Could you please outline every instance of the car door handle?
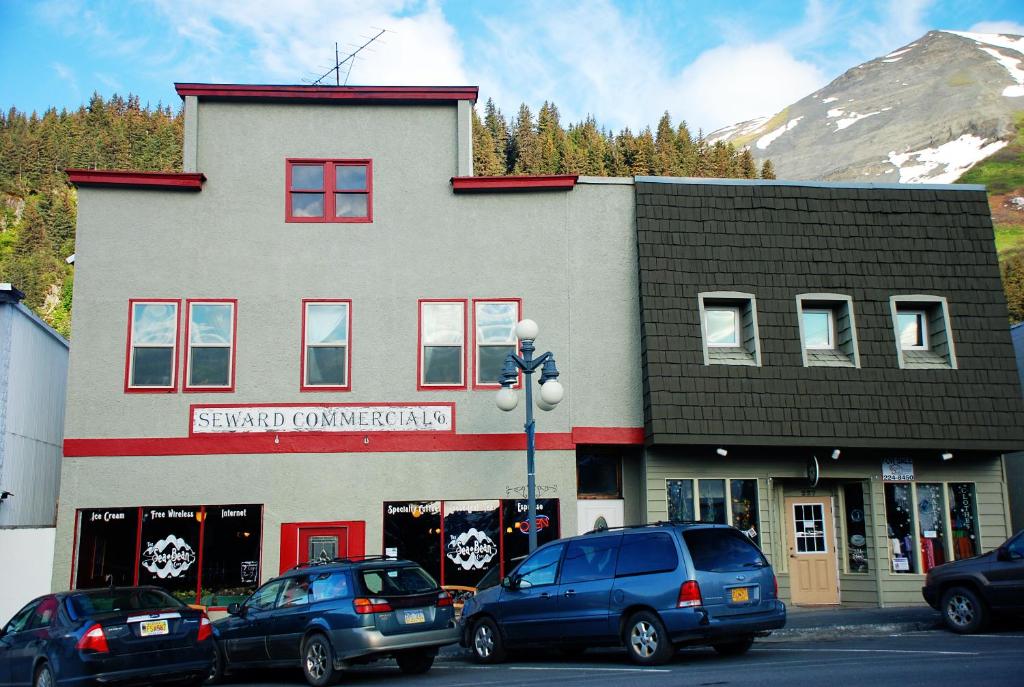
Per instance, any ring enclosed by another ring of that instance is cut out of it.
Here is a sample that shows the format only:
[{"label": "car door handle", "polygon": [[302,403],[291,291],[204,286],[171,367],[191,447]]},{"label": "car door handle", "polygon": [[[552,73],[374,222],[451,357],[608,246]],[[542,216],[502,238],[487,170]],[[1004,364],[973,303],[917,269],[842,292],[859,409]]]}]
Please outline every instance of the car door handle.
[{"label": "car door handle", "polygon": [[539,594],[539,598],[544,599],[550,598],[550,594],[547,592],[543,592]]},{"label": "car door handle", "polygon": [[574,597],[576,594],[575,590],[572,589],[564,591],[564,596],[567,597]]}]

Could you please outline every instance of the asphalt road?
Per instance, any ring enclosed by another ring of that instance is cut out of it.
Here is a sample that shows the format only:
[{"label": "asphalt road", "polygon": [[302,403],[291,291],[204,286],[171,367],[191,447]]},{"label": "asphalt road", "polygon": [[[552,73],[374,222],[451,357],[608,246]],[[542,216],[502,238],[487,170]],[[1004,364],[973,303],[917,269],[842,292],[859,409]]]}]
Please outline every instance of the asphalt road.
[{"label": "asphalt road", "polygon": [[[387,661],[345,671],[342,686],[425,685],[452,687],[499,685],[583,685],[587,687],[637,685],[681,685],[701,687],[774,685],[820,687],[827,684],[836,687],[939,687],[947,685],[970,686],[1024,687],[1024,631],[1019,629],[976,636],[961,636],[943,631],[918,632],[887,636],[830,640],[758,641],[745,657],[722,658],[706,647],[682,649],[670,664],[656,668],[638,668],[628,663],[623,652],[591,651],[576,659],[565,659],[555,655],[525,655],[499,666],[479,666],[460,658],[439,659],[428,674],[416,677],[403,677],[393,662]],[[305,684],[300,672],[286,671],[236,677],[228,682],[239,687],[274,687]]]}]

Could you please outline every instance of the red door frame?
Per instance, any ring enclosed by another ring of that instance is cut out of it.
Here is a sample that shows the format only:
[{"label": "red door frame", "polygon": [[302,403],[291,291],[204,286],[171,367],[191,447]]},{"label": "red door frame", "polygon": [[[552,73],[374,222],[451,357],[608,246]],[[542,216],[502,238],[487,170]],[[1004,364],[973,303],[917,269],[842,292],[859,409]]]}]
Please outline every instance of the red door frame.
[{"label": "red door frame", "polygon": [[353,557],[359,557],[365,555],[365,521],[331,521],[327,522],[313,522],[281,523],[280,561],[280,572],[282,573],[300,563],[300,554],[299,550],[300,540],[300,530],[311,529],[334,529],[343,528],[347,535],[346,543],[347,555]]}]

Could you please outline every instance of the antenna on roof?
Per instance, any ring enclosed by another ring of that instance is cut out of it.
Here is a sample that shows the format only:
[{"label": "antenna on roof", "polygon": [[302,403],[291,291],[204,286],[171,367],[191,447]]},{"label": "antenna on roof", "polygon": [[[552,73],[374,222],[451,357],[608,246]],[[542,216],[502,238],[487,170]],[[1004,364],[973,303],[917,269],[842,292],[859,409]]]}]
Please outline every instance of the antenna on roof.
[{"label": "antenna on roof", "polygon": [[345,81],[347,83],[356,55],[365,49],[372,43],[381,37],[388,29],[380,29],[377,33],[353,51],[343,58],[339,59],[340,56],[337,41],[335,44],[335,59],[333,67],[310,84],[313,86],[323,85],[323,81],[333,72],[335,75],[336,86],[340,86],[340,68],[348,62],[348,70]]}]

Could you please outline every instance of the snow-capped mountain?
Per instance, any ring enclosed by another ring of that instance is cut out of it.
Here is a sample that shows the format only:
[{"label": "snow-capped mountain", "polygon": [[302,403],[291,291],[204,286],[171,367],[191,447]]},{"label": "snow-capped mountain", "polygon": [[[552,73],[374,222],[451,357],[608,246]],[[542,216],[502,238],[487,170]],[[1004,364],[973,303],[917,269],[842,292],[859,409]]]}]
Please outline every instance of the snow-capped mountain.
[{"label": "snow-capped mountain", "polygon": [[1024,36],[934,30],[902,48],[851,69],[825,87],[771,117],[747,121],[710,133],[709,140],[728,140],[738,147],[749,146],[756,159],[771,158],[779,178],[927,183],[951,183],[974,164],[1005,146],[1014,133],[1014,115],[1024,110]]}]

